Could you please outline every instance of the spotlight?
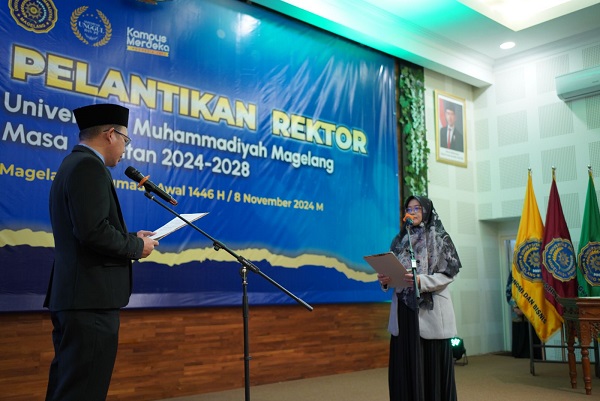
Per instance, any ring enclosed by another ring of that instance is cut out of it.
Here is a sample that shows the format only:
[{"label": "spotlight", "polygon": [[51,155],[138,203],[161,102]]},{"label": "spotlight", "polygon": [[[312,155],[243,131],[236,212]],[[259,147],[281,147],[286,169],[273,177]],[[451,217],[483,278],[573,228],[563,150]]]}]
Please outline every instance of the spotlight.
[{"label": "spotlight", "polygon": [[455,362],[463,358],[464,355],[465,361],[461,364],[466,365],[468,362],[468,360],[466,352],[466,348],[465,348],[463,339],[458,337],[454,337],[450,340],[451,342],[452,352]]}]

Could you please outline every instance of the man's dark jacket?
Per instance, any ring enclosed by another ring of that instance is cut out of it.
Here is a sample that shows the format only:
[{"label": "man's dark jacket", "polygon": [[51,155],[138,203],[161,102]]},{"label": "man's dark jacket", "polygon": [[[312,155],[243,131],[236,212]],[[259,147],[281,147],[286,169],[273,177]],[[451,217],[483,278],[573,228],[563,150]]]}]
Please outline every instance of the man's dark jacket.
[{"label": "man's dark jacket", "polygon": [[50,214],[55,244],[55,258],[44,306],[53,311],[80,309],[112,309],[124,307],[128,304],[132,286],[132,259],[140,259],[143,248],[143,241],[127,231],[111,176],[101,159],[86,146],[77,145],[63,161],[54,179],[50,193]]}]

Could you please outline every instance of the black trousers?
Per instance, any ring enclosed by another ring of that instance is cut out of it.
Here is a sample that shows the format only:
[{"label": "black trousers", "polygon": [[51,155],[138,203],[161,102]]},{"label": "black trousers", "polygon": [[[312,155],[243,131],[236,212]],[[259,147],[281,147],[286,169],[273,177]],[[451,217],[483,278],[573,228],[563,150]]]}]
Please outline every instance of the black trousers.
[{"label": "black trousers", "polygon": [[53,328],[52,337],[55,354],[50,366],[49,377],[46,397],[46,401],[104,401],[106,398],[115,362],[118,344],[118,335],[120,323],[120,311],[116,309],[112,310],[77,310],[57,311],[51,313]]},{"label": "black trousers", "polygon": [[[523,319],[519,321],[513,321],[512,326],[512,356],[516,358],[530,358],[529,337],[529,328],[530,324],[528,320]],[[539,345],[542,343],[533,328],[531,331],[534,345]],[[542,359],[542,348],[534,348],[534,359]]]}]

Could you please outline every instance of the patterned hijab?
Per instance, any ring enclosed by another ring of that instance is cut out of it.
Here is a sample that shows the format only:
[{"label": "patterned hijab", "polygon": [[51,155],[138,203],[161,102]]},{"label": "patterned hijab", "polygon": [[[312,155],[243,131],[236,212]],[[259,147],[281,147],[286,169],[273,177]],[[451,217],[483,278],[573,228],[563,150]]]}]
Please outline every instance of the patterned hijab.
[{"label": "patterned hijab", "polygon": [[[431,200],[422,196],[410,196],[404,203],[405,210],[410,200],[416,199],[422,207],[422,221],[418,226],[410,228],[410,237],[417,265],[417,274],[428,274],[441,273],[453,278],[459,271],[461,264],[455,247],[449,235],[444,228]],[[393,239],[390,249],[404,265],[410,268],[411,264],[411,259],[409,250],[407,226],[405,223],[398,235]],[[416,311],[414,288],[408,287],[399,291],[399,296],[407,306]],[[418,306],[433,310],[433,299],[431,293],[421,293],[418,302]]]}]

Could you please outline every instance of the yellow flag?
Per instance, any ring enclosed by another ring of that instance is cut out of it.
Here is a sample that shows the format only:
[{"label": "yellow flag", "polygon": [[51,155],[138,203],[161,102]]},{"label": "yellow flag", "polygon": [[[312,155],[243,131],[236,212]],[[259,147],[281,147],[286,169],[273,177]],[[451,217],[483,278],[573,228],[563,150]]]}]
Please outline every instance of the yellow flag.
[{"label": "yellow flag", "polygon": [[553,305],[546,299],[541,271],[541,246],[544,232],[544,228],[533,189],[531,172],[529,172],[525,201],[517,235],[512,267],[512,275],[513,279],[512,294],[519,308],[531,323],[542,342],[546,342],[555,332],[561,328],[563,320]]}]

